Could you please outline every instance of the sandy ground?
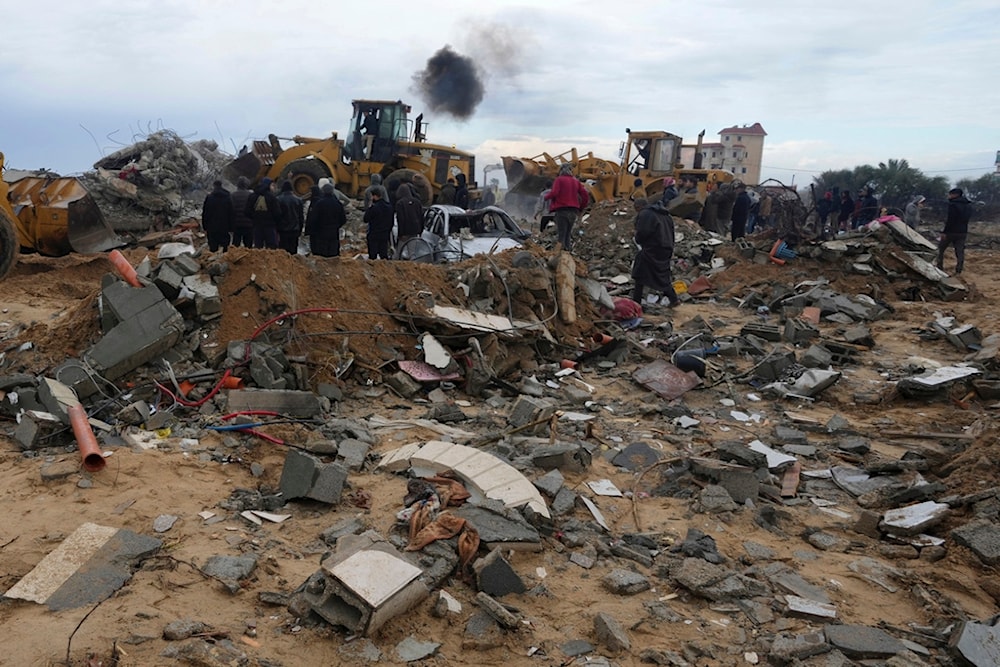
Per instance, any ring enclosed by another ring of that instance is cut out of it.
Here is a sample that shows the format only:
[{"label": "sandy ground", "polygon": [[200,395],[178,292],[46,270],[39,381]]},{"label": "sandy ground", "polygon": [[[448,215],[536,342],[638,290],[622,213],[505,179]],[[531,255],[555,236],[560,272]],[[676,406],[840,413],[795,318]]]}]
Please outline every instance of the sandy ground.
[{"label": "sandy ground", "polygon": [[[293,516],[283,523],[257,527],[217,507],[234,489],[277,487],[284,458],[282,447],[244,436],[225,441],[206,430],[198,448],[184,450],[168,437],[159,451],[114,450],[105,470],[95,475],[77,471],[55,481],[42,481],[41,466],[77,460],[75,451],[49,452],[42,458],[23,456],[12,439],[0,436],[0,514],[0,591],[10,588],[81,523],[92,522],[152,535],[153,520],[163,513],[181,517],[162,537],[165,547],[143,565],[117,594],[95,607],[56,612],[30,602],[0,600],[0,665],[112,665],[112,646],[119,646],[119,665],[173,665],[178,660],[164,657],[163,626],[182,618],[210,624],[213,638],[231,640],[253,665],[363,664],[357,652],[369,642],[324,625],[306,625],[283,607],[264,604],[260,592],[293,590],[315,571],[327,548],[318,538],[323,530],[355,515],[381,534],[389,534],[405,491],[405,478],[377,472],[352,473],[349,484],[372,494],[371,509],[292,501],[282,510]],[[940,312],[977,326],[985,335],[997,330],[1000,272],[994,251],[970,249],[965,280],[974,287],[972,301],[903,302],[893,297],[893,285],[871,283],[818,266],[736,266],[725,281],[734,286],[802,280],[817,273],[861,291],[878,291],[896,313],[870,326],[878,345],[815,403],[752,401],[753,387],[736,383],[688,392],[680,401],[703,424],[684,432],[657,410],[663,402],[622,374],[589,369],[582,372],[600,406],[598,430],[604,443],[644,441],[661,447],[667,455],[710,452],[714,442],[752,436],[767,440],[789,411],[823,421],[838,413],[873,440],[873,455],[892,460],[927,441],[879,435],[885,431],[955,431],[978,435],[957,470],[943,480],[954,494],[971,493],[997,485],[994,408],[975,398],[966,410],[949,401],[922,402],[896,398],[875,406],[854,403],[858,389],[882,386],[911,354],[954,363],[963,357],[949,342],[924,340],[915,333]],[[567,561],[571,550],[555,539],[546,539],[542,552],[507,554],[531,592],[505,601],[517,607],[527,621],[521,629],[471,641],[464,624],[476,610],[473,587],[455,577],[444,588],[462,603],[462,613],[441,619],[431,615],[431,599],[370,637],[384,664],[399,663],[393,648],[406,637],[442,643],[435,656],[420,662],[425,665],[569,664],[559,647],[570,638],[594,641],[592,616],[597,610],[611,614],[630,631],[632,651],[612,659],[619,665],[638,665],[643,648],[678,651],[684,646],[705,648],[698,666],[747,664],[742,653],[760,636],[782,630],[800,634],[819,624],[780,615],[770,626],[757,628],[737,608],[696,598],[655,572],[627,561],[602,556],[590,571]],[[862,556],[880,558],[878,542],[849,530],[854,520],[835,517],[809,502],[783,507],[779,534],[758,526],[750,508],[717,516],[695,512],[689,499],[640,495],[636,509],[631,498],[597,498],[614,536],[634,532],[654,534],[665,547],[695,527],[713,536],[730,562],[747,559],[744,542],[758,542],[831,596],[844,623],[932,626],[941,617],[987,618],[999,610],[980,582],[996,573],[951,541],[944,561],[884,560],[905,570],[906,584],[891,593],[858,577],[847,565]],[[80,257],[53,260],[29,256],[5,284],[0,329],[7,355],[37,372],[98,334],[91,302],[107,269],[102,258]],[[401,419],[421,417],[427,406],[348,382],[338,416],[364,418],[374,414]],[[697,315],[717,325],[716,335],[735,334],[749,316],[729,302],[686,304],[673,313],[650,315],[652,325],[672,319],[675,326]],[[213,555],[259,554],[258,569],[235,596],[196,569]],[[608,594],[600,581],[612,568],[636,568],[654,580],[654,589],[632,597]],[[566,474],[566,484],[580,491],[584,482],[608,477],[622,490],[634,490],[637,477],[598,457],[589,471]],[[814,550],[802,537],[807,529],[823,529],[851,542],[847,553]],[[507,415],[475,399],[463,428],[488,430]],[[380,437],[376,452],[431,438],[433,434],[416,429]],[[722,398],[733,398],[737,408],[762,414],[761,423],[740,424],[727,417]],[[855,499],[830,488],[822,496],[855,518],[861,511]],[[229,463],[216,462],[204,453],[220,446],[234,447]],[[808,471],[840,462],[833,454],[803,463]],[[228,515],[223,522],[208,524],[197,515],[205,510]],[[834,439],[810,432],[810,443],[824,447]],[[633,354],[621,366],[630,371],[644,361]],[[959,514],[935,534],[969,520]],[[659,604],[677,616],[666,618],[650,611]],[[650,473],[637,490],[648,491],[657,479]],[[35,351],[11,349],[32,339]],[[260,463],[264,475],[253,477],[251,463]],[[578,508],[573,517],[587,521],[586,510]],[[350,343],[363,353],[365,340]],[[379,309],[391,305],[376,295]]]}]

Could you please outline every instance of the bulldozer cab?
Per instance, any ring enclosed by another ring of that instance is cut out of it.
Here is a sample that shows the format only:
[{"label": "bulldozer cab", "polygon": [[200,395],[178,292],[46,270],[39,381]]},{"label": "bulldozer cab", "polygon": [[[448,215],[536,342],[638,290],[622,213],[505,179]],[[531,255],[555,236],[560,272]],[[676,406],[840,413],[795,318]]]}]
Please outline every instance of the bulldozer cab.
[{"label": "bulldozer cab", "polygon": [[411,107],[399,101],[353,100],[353,113],[349,126],[345,154],[353,160],[388,163],[397,152],[398,143],[408,140],[410,122],[408,118]]},{"label": "bulldozer cab", "polygon": [[635,178],[662,177],[673,173],[679,160],[682,141],[680,136],[661,131],[634,132],[627,128],[627,140],[621,148],[621,163],[623,168],[620,173],[623,182],[619,185],[622,190]]}]

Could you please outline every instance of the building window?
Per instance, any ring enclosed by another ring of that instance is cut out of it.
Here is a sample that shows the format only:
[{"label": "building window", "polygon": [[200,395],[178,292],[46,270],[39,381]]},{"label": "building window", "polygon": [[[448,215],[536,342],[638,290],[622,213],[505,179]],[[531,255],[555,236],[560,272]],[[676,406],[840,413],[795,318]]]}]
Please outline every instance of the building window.
[{"label": "building window", "polygon": [[736,173],[736,169],[734,166],[732,169],[731,167],[731,171],[734,175]]},{"label": "building window", "polygon": [[747,168],[745,167],[742,168],[742,173],[745,174],[747,173]]},{"label": "building window", "polygon": [[737,151],[733,151],[733,153],[732,157],[735,158],[737,157],[738,153]]},{"label": "building window", "polygon": [[742,141],[742,136],[738,135],[737,137],[737,141]]},{"label": "building window", "polygon": [[744,152],[744,158],[748,158],[749,157],[749,153],[748,152]]},{"label": "building window", "polygon": [[716,151],[712,151],[711,157],[715,158],[716,157],[717,157]]},{"label": "building window", "polygon": [[730,140],[730,136],[726,135],[724,139],[725,142],[729,142]]}]

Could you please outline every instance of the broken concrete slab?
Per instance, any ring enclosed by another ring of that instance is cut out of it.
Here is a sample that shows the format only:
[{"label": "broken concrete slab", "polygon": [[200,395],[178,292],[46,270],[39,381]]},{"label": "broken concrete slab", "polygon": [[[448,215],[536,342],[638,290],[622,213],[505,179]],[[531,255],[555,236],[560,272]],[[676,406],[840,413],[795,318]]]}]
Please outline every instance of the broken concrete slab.
[{"label": "broken concrete slab", "polygon": [[32,410],[27,410],[21,416],[21,420],[14,432],[14,437],[22,451],[26,451],[51,446],[62,443],[54,438],[59,432],[65,430],[65,425],[54,415],[48,412]]},{"label": "broken concrete slab", "polygon": [[527,590],[522,579],[503,556],[500,549],[494,549],[485,557],[477,560],[473,565],[473,571],[476,576],[477,589],[494,597],[500,597],[512,593],[522,594]]},{"label": "broken concrete slab", "polygon": [[341,495],[349,474],[347,469],[339,463],[325,463],[313,455],[294,449],[289,449],[286,456],[279,484],[283,496],[288,500],[306,498],[330,504],[336,504],[340,502]]},{"label": "broken concrete slab", "polygon": [[461,507],[452,509],[451,513],[469,522],[478,532],[481,542],[492,548],[499,545],[515,545],[538,544],[541,539],[538,531],[521,516],[518,512],[508,509],[502,512],[490,507],[495,501],[487,501],[484,507],[466,503]]},{"label": "broken concrete slab", "polygon": [[939,503],[932,501],[926,501],[905,507],[887,511],[883,514],[882,523],[882,528],[889,532],[901,535],[916,535],[940,523],[948,516],[949,506],[944,503]]},{"label": "broken concrete slab", "polygon": [[605,588],[614,593],[621,595],[634,595],[650,589],[651,585],[650,581],[644,576],[634,571],[621,569],[614,569],[601,580]]},{"label": "broken concrete slab", "polygon": [[980,520],[968,523],[953,530],[950,534],[957,543],[966,547],[973,551],[981,561],[989,565],[1000,565],[1000,527],[991,521]]},{"label": "broken concrete slab", "polygon": [[828,625],[824,627],[826,641],[849,657],[857,659],[872,659],[887,658],[906,650],[905,645],[898,639],[880,629],[868,626],[845,624],[843,625]]},{"label": "broken concrete slab", "polygon": [[836,609],[833,604],[819,602],[814,600],[793,595],[785,595],[788,613],[795,616],[820,620],[831,620],[836,619],[837,615]]},{"label": "broken concrete slab", "polygon": [[611,615],[604,612],[599,612],[594,617],[594,631],[597,641],[603,645],[613,657],[631,650],[631,642],[623,625]]},{"label": "broken concrete slab", "polygon": [[124,585],[131,577],[139,562],[156,552],[163,545],[160,540],[126,530],[84,522],[79,527],[4,594],[5,597],[26,600],[46,605],[53,611],[83,607],[104,600]]},{"label": "broken concrete slab", "polygon": [[949,649],[956,655],[960,657],[974,667],[994,667],[1000,664],[1000,627],[967,621],[959,623],[951,635],[949,641]]},{"label": "broken concrete slab", "polygon": [[230,592],[234,594],[238,593],[241,588],[240,582],[249,577],[256,567],[258,558],[256,554],[250,554],[239,556],[219,555],[210,557],[201,569],[203,573],[218,580],[225,585]]},{"label": "broken concrete slab", "polygon": [[824,589],[808,582],[786,564],[778,562],[770,564],[764,568],[763,574],[771,583],[796,596],[828,605],[832,602]]}]

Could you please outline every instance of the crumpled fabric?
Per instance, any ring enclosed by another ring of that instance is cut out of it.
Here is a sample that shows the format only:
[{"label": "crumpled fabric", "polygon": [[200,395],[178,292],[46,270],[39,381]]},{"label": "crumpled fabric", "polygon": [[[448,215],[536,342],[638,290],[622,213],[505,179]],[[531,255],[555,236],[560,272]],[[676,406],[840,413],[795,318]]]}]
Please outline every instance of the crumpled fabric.
[{"label": "crumpled fabric", "polygon": [[[443,511],[432,521],[415,532],[405,550],[410,551],[417,551],[437,540],[448,539],[457,535],[468,525],[466,520],[447,511]],[[420,517],[416,513],[414,517]]]},{"label": "crumpled fabric", "polygon": [[628,298],[622,297],[617,297],[613,299],[614,305],[613,315],[617,320],[622,321],[634,319],[642,316],[643,312],[640,304]]}]

